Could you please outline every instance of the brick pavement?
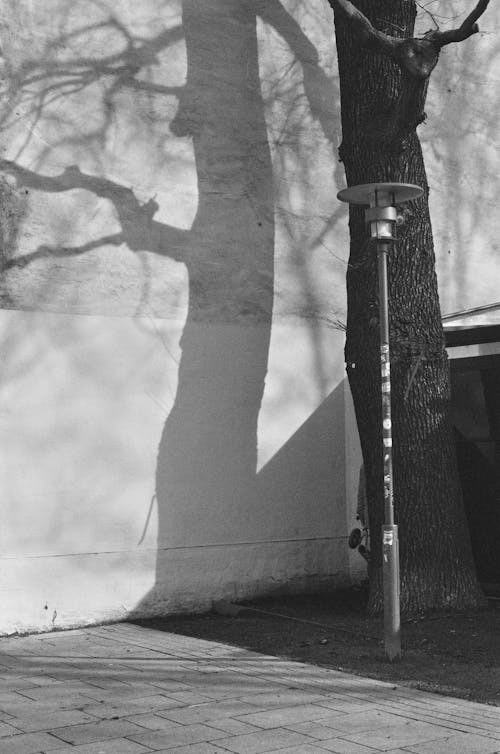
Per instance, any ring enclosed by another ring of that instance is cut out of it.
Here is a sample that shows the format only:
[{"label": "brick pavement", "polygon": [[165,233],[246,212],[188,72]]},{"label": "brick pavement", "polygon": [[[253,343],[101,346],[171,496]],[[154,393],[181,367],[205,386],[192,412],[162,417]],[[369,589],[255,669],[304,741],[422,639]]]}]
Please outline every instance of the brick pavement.
[{"label": "brick pavement", "polygon": [[209,642],[125,624],[22,637],[0,639],[0,754],[144,754],[148,752],[175,754],[326,754],[373,754],[384,750],[396,754],[492,754],[500,752],[500,708],[440,696]]}]

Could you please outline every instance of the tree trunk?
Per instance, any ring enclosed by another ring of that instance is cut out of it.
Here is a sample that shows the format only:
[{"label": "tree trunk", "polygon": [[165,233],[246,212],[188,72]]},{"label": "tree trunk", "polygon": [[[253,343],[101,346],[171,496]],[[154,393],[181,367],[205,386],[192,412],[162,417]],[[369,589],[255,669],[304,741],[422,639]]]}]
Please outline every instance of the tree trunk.
[{"label": "tree trunk", "polygon": [[[482,601],[474,567],[459,480],[453,438],[448,413],[450,382],[439,304],[426,175],[416,127],[422,120],[428,78],[415,78],[387,56],[364,48],[343,11],[334,11],[340,76],[343,140],[339,153],[345,167],[348,185],[387,181],[416,184],[424,188],[424,196],[401,207],[404,220],[396,247],[389,254],[389,290],[394,456],[394,505],[400,540],[401,608],[404,615],[435,608],[461,608],[478,606]],[[383,490],[378,299],[376,249],[368,239],[362,207],[350,207],[351,248],[347,279],[348,309],[346,352],[347,370],[354,402],[365,467],[372,554],[370,566],[370,610],[375,613],[383,608],[381,533],[384,513]],[[414,2],[398,0],[357,0],[356,5],[376,28],[395,37],[412,38],[416,12]]]}]

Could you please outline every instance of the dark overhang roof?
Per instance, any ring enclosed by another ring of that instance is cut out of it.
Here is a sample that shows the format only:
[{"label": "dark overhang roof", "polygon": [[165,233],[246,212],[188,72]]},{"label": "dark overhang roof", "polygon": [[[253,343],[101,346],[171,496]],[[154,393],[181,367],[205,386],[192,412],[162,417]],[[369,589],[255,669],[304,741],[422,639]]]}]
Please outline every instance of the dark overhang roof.
[{"label": "dark overhang roof", "polygon": [[[500,301],[448,314],[442,317],[447,347],[470,345],[500,341],[500,323],[491,322],[482,324],[468,325],[464,322],[468,317],[473,317],[490,312],[500,312]],[[453,320],[460,320],[457,324],[453,324]]]},{"label": "dark overhang roof", "polygon": [[445,339],[447,347],[471,345],[476,344],[496,342],[500,342],[500,324],[468,326],[463,324],[455,326],[445,326]]}]

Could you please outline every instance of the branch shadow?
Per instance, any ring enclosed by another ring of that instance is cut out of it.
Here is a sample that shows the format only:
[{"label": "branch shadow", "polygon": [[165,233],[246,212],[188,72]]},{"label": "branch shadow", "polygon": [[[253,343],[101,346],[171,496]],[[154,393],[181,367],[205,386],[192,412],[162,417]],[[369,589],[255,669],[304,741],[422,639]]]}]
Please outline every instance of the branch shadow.
[{"label": "branch shadow", "polygon": [[[182,336],[177,393],[159,440],[155,489],[158,511],[158,558],[154,585],[135,610],[140,613],[159,611],[170,577],[161,554],[170,549],[224,543],[239,539],[240,529],[250,538],[263,528],[251,513],[259,490],[257,474],[257,425],[267,370],[273,306],[275,229],[273,176],[261,87],[257,41],[258,16],[277,30],[304,68],[304,87],[312,115],[318,119],[325,137],[333,142],[334,89],[320,67],[315,47],[278,1],[254,2],[243,0],[183,0],[182,31],[177,28],[137,44],[113,18],[110,22],[124,34],[125,50],[99,61],[81,56],[63,65],[25,66],[23,84],[46,81],[46,89],[33,105],[35,121],[50,97],[64,97],[88,85],[93,76],[115,76],[115,84],[108,90],[109,118],[113,118],[113,98],[121,88],[179,95],[179,109],[169,128],[173,135],[192,139],[197,172],[198,208],[192,227],[186,231],[155,219],[159,206],[153,198],[142,204],[130,188],[110,179],[88,174],[73,164],[56,176],[48,176],[24,167],[14,160],[0,160],[0,169],[15,180],[17,187],[48,193],[82,190],[111,202],[121,229],[77,245],[52,247],[42,244],[33,252],[4,259],[4,271],[24,268],[45,258],[76,257],[102,246],[125,246],[132,252],[144,251],[183,263],[188,271],[189,305]],[[183,34],[187,53],[187,79],[184,87],[163,87],[139,77],[140,71],[166,46]],[[96,135],[101,140],[108,121]]]}]

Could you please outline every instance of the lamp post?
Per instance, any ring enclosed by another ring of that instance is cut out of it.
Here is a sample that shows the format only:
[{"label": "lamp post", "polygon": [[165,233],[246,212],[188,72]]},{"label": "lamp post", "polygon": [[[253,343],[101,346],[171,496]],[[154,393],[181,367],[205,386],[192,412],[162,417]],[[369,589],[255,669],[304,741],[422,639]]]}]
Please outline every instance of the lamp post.
[{"label": "lamp post", "polygon": [[423,191],[419,186],[400,183],[372,183],[353,186],[340,191],[337,196],[339,200],[352,204],[369,206],[365,211],[365,219],[370,231],[370,237],[376,241],[378,270],[380,332],[381,394],[382,412],[384,515],[384,522],[382,530],[383,577],[384,599],[384,638],[386,655],[391,662],[401,656],[400,618],[400,589],[398,528],[394,521],[392,442],[391,395],[389,329],[387,257],[391,245],[396,243],[396,226],[399,221],[395,205],[414,199],[422,195]]}]

